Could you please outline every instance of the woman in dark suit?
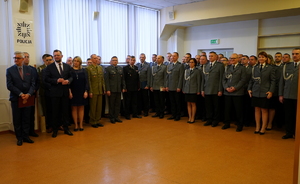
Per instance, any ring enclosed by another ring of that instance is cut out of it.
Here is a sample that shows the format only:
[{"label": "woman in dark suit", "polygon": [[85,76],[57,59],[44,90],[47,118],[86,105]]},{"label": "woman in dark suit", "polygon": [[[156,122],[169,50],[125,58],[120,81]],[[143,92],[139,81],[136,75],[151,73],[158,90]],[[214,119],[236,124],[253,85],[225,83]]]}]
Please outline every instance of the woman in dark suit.
[{"label": "woman in dark suit", "polygon": [[196,67],[196,60],[193,58],[191,58],[189,62],[190,69],[185,69],[183,81],[183,92],[185,95],[185,101],[187,102],[187,106],[189,119],[187,123],[193,123],[195,122],[196,106],[197,99],[197,95],[200,95],[201,89],[201,72]]},{"label": "woman in dark suit", "polygon": [[78,120],[79,122],[79,130],[83,132],[83,123],[84,109],[84,105],[86,105],[87,101],[89,86],[87,73],[85,69],[82,69],[82,61],[80,57],[76,55],[73,60],[73,67],[71,70],[71,74],[73,78],[73,81],[70,86],[69,94],[70,100],[71,98],[72,115],[75,126],[74,131],[78,131]]},{"label": "woman in dark suit", "polygon": [[[252,72],[252,77],[249,83],[248,88],[248,92],[250,96],[251,98],[252,96],[252,104],[255,108],[255,113],[256,129],[254,133],[262,135],[265,134],[266,129],[268,121],[268,110],[270,106],[270,99],[272,96],[274,92],[275,88],[275,74],[274,67],[273,67],[267,63],[268,57],[267,53],[265,52],[260,52],[258,55],[258,64],[253,67]],[[262,126],[261,123],[261,118],[262,120]]]}]

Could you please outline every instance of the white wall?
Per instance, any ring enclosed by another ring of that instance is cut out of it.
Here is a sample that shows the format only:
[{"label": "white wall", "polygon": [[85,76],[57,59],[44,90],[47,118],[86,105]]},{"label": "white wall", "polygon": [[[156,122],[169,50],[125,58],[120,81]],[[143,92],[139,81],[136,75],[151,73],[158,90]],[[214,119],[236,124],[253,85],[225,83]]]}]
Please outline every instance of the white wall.
[{"label": "white wall", "polygon": [[[185,29],[180,29],[185,31],[183,40],[184,44],[183,50],[180,50],[181,54],[189,52],[194,56],[197,54],[197,50],[208,49],[214,50],[215,49],[222,49],[233,48],[235,53],[240,53],[248,55],[257,55],[258,36],[261,35],[284,34],[295,33],[300,33],[300,15],[298,16],[283,17],[277,18],[245,21],[225,23],[219,24],[198,26],[194,27],[189,27]],[[167,42],[167,50],[171,52],[178,48],[178,36],[181,36],[183,34],[177,34],[176,30],[170,37]],[[272,55],[273,55],[278,51],[291,53],[292,48],[283,48],[279,49],[271,49],[265,50]],[[211,39],[220,39],[220,43],[217,45],[211,45],[210,42]],[[280,47],[280,41],[275,41],[273,47]],[[296,39],[296,45],[300,46],[300,42],[298,43]],[[278,37],[279,40],[283,38]]]},{"label": "white wall", "polygon": [[[241,53],[249,55],[256,54],[257,46],[258,24],[258,20],[252,20],[250,21],[246,21],[227,23],[211,25],[207,25],[187,28],[185,36],[185,52],[190,52],[193,56],[197,54],[197,49],[219,49],[234,48],[234,52]],[[220,39],[220,43],[217,45],[210,45],[210,39]]]}]

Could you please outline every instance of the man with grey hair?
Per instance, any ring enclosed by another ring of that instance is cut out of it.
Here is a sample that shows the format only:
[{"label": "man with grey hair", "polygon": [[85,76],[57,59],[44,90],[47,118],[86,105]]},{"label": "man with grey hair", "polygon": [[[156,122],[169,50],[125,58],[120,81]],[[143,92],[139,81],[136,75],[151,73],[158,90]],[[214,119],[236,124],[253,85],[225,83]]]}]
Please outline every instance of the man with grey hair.
[{"label": "man with grey hair", "polygon": [[17,145],[20,146],[24,143],[22,142],[34,143],[34,141],[29,138],[29,134],[30,124],[29,120],[30,118],[30,105],[29,98],[33,95],[35,88],[35,81],[33,72],[29,66],[23,65],[24,59],[24,52],[15,51],[13,59],[15,64],[6,70],[6,82],[7,88],[10,92],[10,98],[13,118],[13,122],[15,133],[17,140]]}]

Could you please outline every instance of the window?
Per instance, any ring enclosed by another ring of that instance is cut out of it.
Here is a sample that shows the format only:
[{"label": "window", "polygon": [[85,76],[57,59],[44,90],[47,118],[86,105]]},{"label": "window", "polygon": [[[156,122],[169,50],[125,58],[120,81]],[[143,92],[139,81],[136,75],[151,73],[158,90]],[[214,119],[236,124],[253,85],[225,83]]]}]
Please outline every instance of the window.
[{"label": "window", "polygon": [[[158,35],[158,12],[156,11],[122,3],[113,2],[102,0],[79,0],[73,1],[51,0],[45,0],[46,47],[47,53],[52,53],[53,49],[58,49],[62,51],[65,59],[68,57],[80,56],[85,61],[92,54],[99,54],[102,58],[102,64],[108,64],[112,56],[117,56],[119,59],[119,63],[125,63],[125,59],[128,54],[137,56],[141,53],[145,53],[150,58],[152,54],[157,53]],[[94,17],[94,12],[99,12],[99,16]]]}]

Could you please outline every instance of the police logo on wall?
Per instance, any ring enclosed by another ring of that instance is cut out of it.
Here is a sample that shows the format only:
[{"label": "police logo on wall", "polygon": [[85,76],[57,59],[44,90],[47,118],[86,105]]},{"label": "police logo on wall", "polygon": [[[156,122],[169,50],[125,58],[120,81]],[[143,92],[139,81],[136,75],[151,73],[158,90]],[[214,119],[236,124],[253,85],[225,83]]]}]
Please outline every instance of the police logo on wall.
[{"label": "police logo on wall", "polygon": [[33,43],[33,29],[32,31],[33,25],[33,21],[21,20],[16,19],[15,24],[15,38],[16,44],[21,45],[32,45]]}]

